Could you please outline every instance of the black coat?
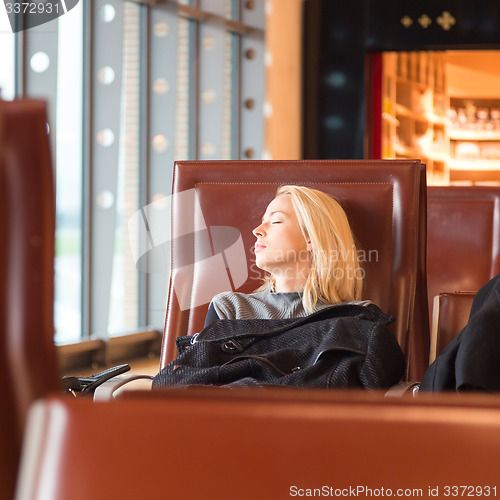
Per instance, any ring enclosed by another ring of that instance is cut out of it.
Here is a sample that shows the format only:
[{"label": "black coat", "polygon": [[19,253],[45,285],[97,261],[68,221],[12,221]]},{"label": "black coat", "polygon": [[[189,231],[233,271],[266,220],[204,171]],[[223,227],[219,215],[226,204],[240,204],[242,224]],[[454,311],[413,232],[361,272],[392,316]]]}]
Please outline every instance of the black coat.
[{"label": "black coat", "polygon": [[394,336],[386,327],[394,319],[385,314],[376,306],[339,305],[323,309],[303,318],[278,320],[261,319],[253,320],[218,320],[204,328],[196,338],[188,336],[177,339],[179,357],[167,365],[154,379],[153,388],[181,385],[260,386],[268,385],[304,387],[362,388],[369,389],[388,388],[398,382],[404,373],[405,359]]},{"label": "black coat", "polygon": [[420,391],[463,391],[468,390],[491,391],[500,391],[500,275],[498,275],[481,288],[474,299],[467,325],[463,329],[446,347],[426,371],[420,385]]}]

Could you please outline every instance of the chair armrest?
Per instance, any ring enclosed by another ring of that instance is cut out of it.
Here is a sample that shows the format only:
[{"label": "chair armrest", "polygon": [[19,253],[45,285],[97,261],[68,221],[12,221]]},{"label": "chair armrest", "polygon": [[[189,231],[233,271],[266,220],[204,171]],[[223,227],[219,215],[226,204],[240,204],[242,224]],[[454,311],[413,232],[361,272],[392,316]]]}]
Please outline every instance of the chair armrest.
[{"label": "chair armrest", "polygon": [[[114,394],[117,390],[123,387],[127,384],[134,381],[139,380],[148,380],[152,382],[153,376],[149,375],[135,374],[131,374],[127,375],[123,375],[114,377],[110,379],[103,383],[95,389],[94,394],[93,401],[108,401],[115,397]],[[148,391],[150,388],[148,386]]]},{"label": "chair armrest", "polygon": [[419,389],[419,382],[400,382],[393,386],[384,393],[385,397],[415,397]]}]

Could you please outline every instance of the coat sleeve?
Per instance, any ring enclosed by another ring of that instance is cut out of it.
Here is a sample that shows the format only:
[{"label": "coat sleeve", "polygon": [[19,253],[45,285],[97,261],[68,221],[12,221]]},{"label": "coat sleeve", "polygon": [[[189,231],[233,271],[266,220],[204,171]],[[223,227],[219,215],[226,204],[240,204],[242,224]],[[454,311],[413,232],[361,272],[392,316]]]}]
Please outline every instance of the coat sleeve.
[{"label": "coat sleeve", "polygon": [[385,325],[379,323],[374,325],[369,335],[367,350],[365,359],[359,375],[362,386],[367,389],[373,389],[387,387],[397,384],[401,379],[404,374],[406,364],[404,355],[394,335],[389,331]]}]

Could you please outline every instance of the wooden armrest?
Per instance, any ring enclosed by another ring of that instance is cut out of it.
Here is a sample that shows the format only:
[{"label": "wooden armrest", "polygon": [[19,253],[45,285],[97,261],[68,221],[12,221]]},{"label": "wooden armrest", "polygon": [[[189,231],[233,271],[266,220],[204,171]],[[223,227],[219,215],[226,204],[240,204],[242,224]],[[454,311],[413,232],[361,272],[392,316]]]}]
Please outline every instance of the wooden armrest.
[{"label": "wooden armrest", "polygon": [[[115,397],[114,393],[125,386],[125,385],[138,380],[148,380],[152,382],[154,376],[137,374],[131,374],[127,375],[123,375],[114,377],[105,382],[95,389],[93,401],[108,401]],[[148,384],[147,390],[150,390],[152,384]],[[137,384],[134,384],[134,390],[137,390]]]}]

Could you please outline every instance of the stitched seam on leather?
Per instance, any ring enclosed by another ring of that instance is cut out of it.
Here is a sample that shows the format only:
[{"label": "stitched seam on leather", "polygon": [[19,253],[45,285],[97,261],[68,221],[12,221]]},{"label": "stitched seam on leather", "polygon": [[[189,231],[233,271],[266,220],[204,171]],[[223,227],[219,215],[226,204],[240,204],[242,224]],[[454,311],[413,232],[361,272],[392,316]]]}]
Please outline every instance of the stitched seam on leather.
[{"label": "stitched seam on leather", "polygon": [[[195,308],[192,303],[195,286],[195,273],[196,263],[198,262],[196,250],[197,244],[196,246],[197,238],[196,234],[197,232],[197,222],[196,218],[197,210],[197,201],[196,186],[195,189],[193,204],[193,232],[194,230],[193,239],[193,262],[191,278],[191,291],[189,312],[188,323],[188,331],[191,331],[191,321],[193,320],[193,316],[192,312]],[[200,208],[201,216],[202,218],[203,214]]]},{"label": "stitched seam on leather", "polygon": [[[389,259],[390,271],[392,276],[393,262],[393,248],[394,242],[393,238],[395,226],[394,209],[394,184],[391,183],[391,217],[392,219],[391,223],[389,251],[390,252]],[[393,293],[393,284],[391,279],[391,286],[390,290],[392,296]],[[387,313],[387,310],[383,311]]]},{"label": "stitched seam on leather", "polygon": [[[216,181],[203,181],[195,183],[195,187],[205,185],[246,185],[250,184],[254,185],[284,185],[284,184],[297,182],[297,179],[291,179],[290,181],[270,182],[248,181],[249,182],[231,181]],[[322,184],[329,185],[384,185],[393,186],[392,182],[353,182],[349,181],[343,182],[344,181],[334,182],[325,182],[303,181],[299,181],[303,184],[316,185]]]},{"label": "stitched seam on leather", "polygon": [[[356,164],[363,163],[361,164],[373,163],[388,164],[388,159],[380,160],[382,159],[361,159],[363,160],[355,159],[318,159],[316,160],[253,160],[249,161],[241,160],[179,160],[174,163],[181,165],[186,163],[191,164],[223,164],[236,163],[261,164],[275,164],[279,163],[286,164],[330,164],[334,163],[351,164]],[[390,164],[397,164],[412,165],[420,163],[420,160],[409,161],[404,159],[400,160],[396,159],[390,159]]]}]

